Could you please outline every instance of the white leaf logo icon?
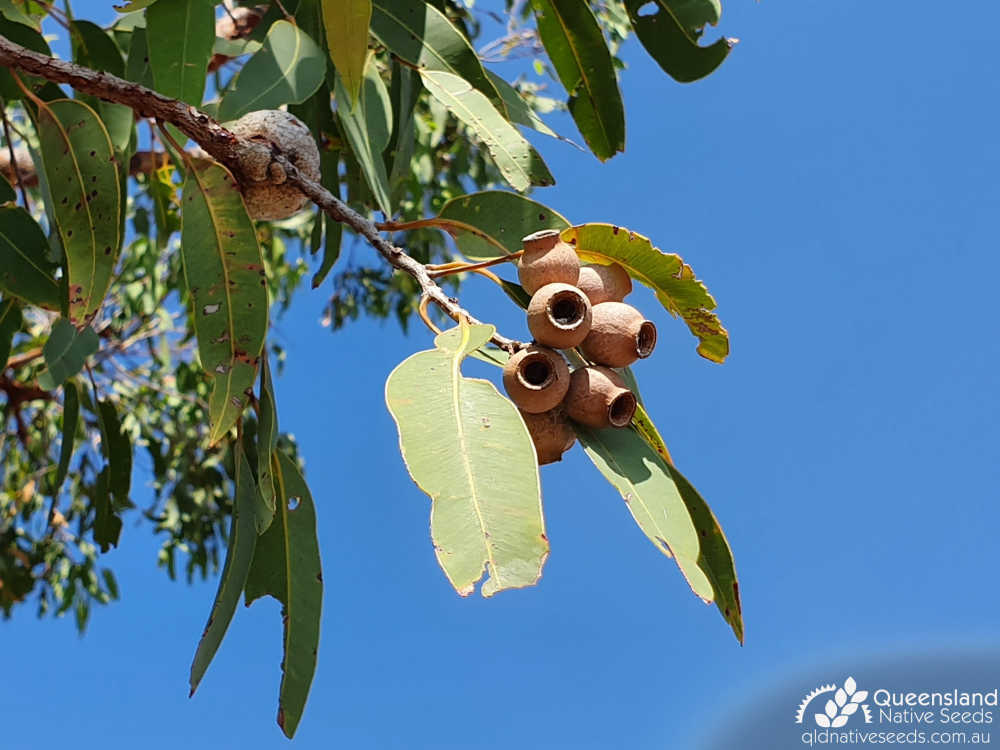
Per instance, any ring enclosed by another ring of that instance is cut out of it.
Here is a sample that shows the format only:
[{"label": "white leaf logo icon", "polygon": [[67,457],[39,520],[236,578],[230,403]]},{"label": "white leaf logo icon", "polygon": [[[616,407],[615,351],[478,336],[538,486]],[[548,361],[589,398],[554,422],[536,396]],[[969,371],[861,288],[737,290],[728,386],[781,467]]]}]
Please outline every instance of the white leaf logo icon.
[{"label": "white leaf logo icon", "polygon": [[857,688],[856,683],[853,677],[848,677],[845,681],[843,689],[849,697],[854,694]]},{"label": "white leaf logo icon", "polygon": [[847,695],[843,689],[838,689],[835,694],[834,699],[838,707],[843,707],[847,701]]},{"label": "white leaf logo icon", "polygon": [[868,691],[862,690],[854,693],[851,697],[851,701],[854,703],[862,703],[868,696]]},{"label": "white leaf logo icon", "polygon": [[836,716],[838,712],[838,708],[832,700],[827,700],[825,707],[825,712],[828,717],[832,719]]},{"label": "white leaf logo icon", "polygon": [[858,708],[858,704],[851,702],[853,703],[849,703],[842,708],[841,713],[844,716],[851,716],[856,712]]},{"label": "white leaf logo icon", "polygon": [[842,727],[846,724],[848,720],[848,716],[842,715],[834,719],[833,720],[831,726],[834,728],[838,728]]},{"label": "white leaf logo icon", "polygon": [[818,726],[825,728],[830,728],[830,720],[825,714],[819,713],[815,715],[815,720]]}]

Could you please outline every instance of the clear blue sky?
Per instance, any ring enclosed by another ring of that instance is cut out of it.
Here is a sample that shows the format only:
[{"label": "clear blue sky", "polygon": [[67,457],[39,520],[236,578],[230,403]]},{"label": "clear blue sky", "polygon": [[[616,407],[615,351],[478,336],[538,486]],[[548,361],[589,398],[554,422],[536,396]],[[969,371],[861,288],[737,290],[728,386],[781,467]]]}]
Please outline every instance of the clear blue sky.
[{"label": "clear blue sky", "polygon": [[[909,643],[928,650],[966,641],[996,645],[1000,629],[995,533],[1000,525],[1000,430],[995,373],[1000,364],[996,311],[1000,90],[995,54],[1000,5],[983,0],[952,8],[929,2],[728,0],[721,31],[742,41],[718,73],[695,85],[675,85],[632,43],[622,84],[628,117],[627,152],[605,165],[556,141],[538,141],[559,184],[535,195],[574,221],[610,221],[648,235],[663,249],[679,252],[709,285],[732,339],[732,357],[721,367],[696,357],[693,338],[646,294],[638,300],[658,321],[662,336],[655,356],[635,368],[649,406],[681,467],[713,506],[732,543],[742,584],[748,640],[741,649],[716,611],[694,599],[672,562],[660,556],[635,527],[621,500],[578,449],[542,475],[552,553],[539,586],[486,599],[456,597],[435,563],[428,535],[428,501],[407,477],[383,398],[383,379],[401,359],[431,343],[419,326],[406,338],[395,325],[361,322],[333,335],[318,326],[324,293],[304,294],[277,328],[290,353],[286,374],[276,382],[281,423],[300,440],[318,509],[326,591],[318,674],[295,745],[302,748],[694,748],[707,726],[797,669]],[[28,610],[2,626],[6,646],[0,701],[4,750],[75,746],[89,748],[274,748],[285,743],[274,721],[281,654],[278,605],[269,600],[239,612],[195,699],[187,700],[187,671],[217,584],[175,585],[155,565],[155,544],[147,526],[126,525],[120,547],[106,557],[119,575],[123,601],[95,609],[87,636],[78,640],[71,619],[36,621]],[[523,317],[488,286],[472,282],[462,301],[510,335],[525,335]],[[560,131],[575,135],[567,117],[555,117]]]}]

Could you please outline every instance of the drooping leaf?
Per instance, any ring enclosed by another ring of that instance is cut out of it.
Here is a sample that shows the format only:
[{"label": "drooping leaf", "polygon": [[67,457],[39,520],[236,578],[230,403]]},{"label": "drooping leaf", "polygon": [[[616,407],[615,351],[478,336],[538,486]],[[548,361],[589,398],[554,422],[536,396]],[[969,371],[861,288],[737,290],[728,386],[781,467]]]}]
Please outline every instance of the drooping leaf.
[{"label": "drooping leaf", "polygon": [[52,310],[59,310],[60,296],[59,284],[53,274],[58,267],[48,260],[49,244],[41,228],[23,208],[12,204],[0,205],[0,290],[7,296],[16,297],[28,303]]},{"label": "drooping leaf", "polygon": [[287,737],[294,735],[304,710],[315,669],[319,638],[323,588],[319,546],[316,534],[316,513],[312,494],[294,461],[281,452],[276,452],[274,458],[277,465],[275,472],[279,490],[275,518],[268,530],[258,539],[246,584],[246,602],[248,606],[261,596],[270,595],[283,604],[284,640],[283,672],[279,695],[277,722]]},{"label": "drooping leaf", "polygon": [[38,110],[38,133],[43,164],[52,198],[52,207],[66,257],[69,295],[69,321],[78,327],[87,326],[100,308],[111,282],[121,243],[121,195],[117,160],[108,133],[96,112],[84,102],[63,99],[51,102]]},{"label": "drooping leaf", "polygon": [[[80,65],[121,77],[125,74],[125,66],[121,52],[110,35],[97,25],[88,21],[74,21],[71,26],[74,60]],[[134,114],[132,109],[124,105],[103,101],[87,95],[80,98],[98,111],[108,131],[111,142],[120,155],[127,152],[134,128]]]},{"label": "drooping leaf", "polygon": [[390,197],[394,205],[405,196],[409,185],[414,178],[412,160],[416,142],[416,126],[414,117],[417,103],[422,90],[417,72],[394,59],[390,93],[392,102],[393,120],[393,130],[386,156],[389,174]]},{"label": "drooping leaf", "polygon": [[[375,66],[374,57],[370,57],[365,71],[357,107],[338,106],[337,113],[344,133],[358,162],[380,210],[388,217],[392,212],[388,177],[383,156],[392,131],[392,109],[387,90]],[[336,86],[336,98],[338,102],[349,102],[348,93],[338,75]]]},{"label": "drooping leaf", "polygon": [[218,588],[209,617],[192,663],[189,680],[190,690],[189,696],[193,695],[223,640],[246,582],[257,539],[254,508],[256,492],[252,472],[243,451],[237,448],[235,494],[227,553]]},{"label": "drooping leaf", "polygon": [[666,463],[631,427],[596,430],[574,425],[580,442],[588,456],[609,482],[618,489],[637,524],[658,550],[668,557],[673,557],[694,593],[706,602],[713,601],[714,591],[711,582],[699,564],[701,549],[698,533]]},{"label": "drooping leaf", "polygon": [[187,173],[182,195],[181,251],[185,278],[192,302],[191,316],[198,341],[199,357],[213,384],[209,403],[211,424],[210,443],[214,444],[231,429],[246,407],[255,377],[268,323],[268,302],[265,273],[257,237],[234,178],[222,165],[206,162],[193,162]]},{"label": "drooping leaf", "polygon": [[219,106],[218,116],[219,120],[234,120],[251,111],[274,109],[286,104],[304,102],[319,88],[326,75],[326,55],[305,32],[287,21],[281,20],[272,23],[262,47],[246,62],[233,85],[223,96]]},{"label": "drooping leaf", "polygon": [[106,399],[97,402],[99,422],[102,438],[101,450],[108,463],[108,489],[114,499],[116,508],[128,507],[130,503],[129,496],[132,466],[132,449],[130,437],[122,429],[122,424],[114,403]]},{"label": "drooping leaf", "polygon": [[122,519],[114,512],[109,489],[109,469],[106,465],[99,473],[96,479],[94,503],[96,513],[93,530],[94,540],[100,548],[102,553],[108,551],[113,545],[117,547],[122,527]]},{"label": "drooping leaf", "polygon": [[693,270],[678,255],[665,253],[654,247],[649,239],[622,227],[599,223],[572,226],[562,232],[562,239],[575,247],[582,261],[601,264],[618,263],[635,279],[650,287],[656,294],[657,298],[671,314],[682,317],[691,331],[699,339],[698,354],[712,361],[721,363],[729,354],[728,334],[715,313],[716,302],[701,281],[695,277]]},{"label": "drooping leaf", "polygon": [[422,70],[421,77],[425,88],[454,115],[474,131],[477,136],[486,146],[493,160],[506,180],[517,190],[523,192],[532,186],[543,186],[554,185],[555,181],[541,157],[530,144],[493,105],[489,99],[463,79],[448,72]]},{"label": "drooping leaf", "polygon": [[409,0],[373,0],[371,31],[393,54],[421,70],[446,72],[462,78],[487,97],[496,109],[506,118],[506,104],[487,74],[478,56],[466,37],[442,12],[428,3]]},{"label": "drooping leaf", "polygon": [[528,127],[546,135],[562,140],[568,140],[559,135],[548,126],[514,87],[502,78],[491,71],[487,70],[487,75],[505,103],[508,118],[511,122]]},{"label": "drooping leaf", "polygon": [[257,534],[263,533],[272,522],[275,511],[277,493],[272,468],[274,455],[277,447],[278,429],[278,421],[275,398],[268,360],[266,354],[262,357],[260,377],[259,416],[257,431],[257,467],[258,489],[263,506],[257,505],[255,514]]},{"label": "drooping leaf", "polygon": [[179,99],[195,106],[200,105],[203,97],[207,73],[207,68],[215,38],[214,4],[208,0],[170,0],[163,2],[157,2],[145,10],[146,24],[146,42],[148,46],[149,62],[156,90],[167,97]]},{"label": "drooping leaf", "polygon": [[[51,50],[39,31],[32,27],[8,18],[5,14],[0,16],[0,34],[15,43],[34,51],[47,55],[51,55]],[[0,96],[7,102],[16,101],[22,99],[24,95],[21,89],[16,84],[7,68],[0,68]],[[45,82],[41,79],[21,75],[22,80],[30,89]]]},{"label": "drooping leaf", "polygon": [[507,191],[492,190],[458,196],[445,203],[436,219],[430,220],[430,224],[446,231],[454,238],[459,250],[467,257],[475,260],[492,258],[519,251],[522,245],[522,238],[541,229],[566,229],[571,224],[556,211],[529,198]]},{"label": "drooping leaf", "polygon": [[[625,4],[632,25],[639,40],[647,51],[666,73],[679,82],[691,82],[709,75],[725,60],[733,46],[732,40],[722,38],[707,47],[699,46],[697,38],[674,11],[670,0],[626,0]],[[655,12],[648,14],[639,10],[653,6]]]},{"label": "drooping leaf", "polygon": [[372,0],[325,0],[322,4],[322,13],[328,50],[332,61],[344,84],[352,105],[356,104],[359,97],[368,53],[369,28],[372,14]]},{"label": "drooping leaf", "polygon": [[79,389],[75,381],[69,379],[64,385],[64,397],[60,452],[56,475],[52,491],[53,496],[58,494],[67,475],[69,466],[73,453],[77,429],[79,421],[80,405]]},{"label": "drooping leaf", "polygon": [[401,451],[411,477],[431,498],[431,532],[436,556],[448,579],[461,596],[468,596],[486,571],[488,577],[480,589],[485,597],[506,589],[530,586],[538,581],[549,550],[543,518],[537,465],[533,445],[517,409],[488,381],[463,377],[460,370],[462,360],[487,342],[495,329],[491,326],[462,324],[435,337],[435,349],[413,354],[394,369],[386,383],[386,402],[399,430]]},{"label": "drooping leaf", "polygon": [[14,298],[5,298],[0,301],[0,369],[4,368],[9,357],[14,335],[20,330],[23,321],[20,307]]},{"label": "drooping leaf", "polygon": [[568,107],[589,148],[603,162],[625,149],[625,128],[624,109],[611,55],[598,22],[588,3],[577,0],[531,0],[541,40],[569,97]]},{"label": "drooping leaf", "polygon": [[46,390],[53,390],[80,371],[83,367],[87,358],[98,351],[100,343],[98,335],[89,327],[79,330],[64,318],[60,318],[54,325],[47,341],[43,346],[43,358],[48,368],[38,376],[39,385]]}]

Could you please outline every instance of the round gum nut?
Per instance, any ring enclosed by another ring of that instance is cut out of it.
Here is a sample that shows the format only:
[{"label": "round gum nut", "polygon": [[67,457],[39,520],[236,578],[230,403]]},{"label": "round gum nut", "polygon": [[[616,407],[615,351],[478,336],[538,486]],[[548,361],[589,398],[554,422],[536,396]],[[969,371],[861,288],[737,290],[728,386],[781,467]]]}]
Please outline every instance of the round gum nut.
[{"label": "round gum nut", "polygon": [[622,266],[616,263],[608,265],[588,264],[580,267],[577,285],[587,296],[593,305],[611,301],[621,302],[632,290],[632,281],[628,274]]},{"label": "round gum nut", "polygon": [[532,345],[517,352],[510,358],[503,371],[503,385],[510,398],[524,413],[539,413],[551,410],[561,402],[569,387],[570,373],[565,360],[561,354],[547,347],[536,345]]},{"label": "round gum nut", "polygon": [[579,259],[574,248],[561,241],[558,230],[542,230],[522,238],[523,253],[518,263],[518,275],[520,283],[531,296],[543,286],[553,283],[564,283],[573,285],[577,283],[580,267]]},{"label": "round gum nut", "polygon": [[534,444],[539,465],[544,465],[560,461],[563,454],[571,448],[576,440],[575,432],[564,411],[560,406],[541,413],[529,413],[522,410],[521,414]]},{"label": "round gum nut", "polygon": [[657,338],[657,331],[654,323],[648,320],[635,308],[625,303],[617,302],[605,302],[593,305],[590,331],[580,345],[580,349],[586,358],[593,362],[611,367],[626,367],[638,359],[648,357],[654,350]]},{"label": "round gum nut", "polygon": [[609,368],[601,366],[589,366],[574,371],[571,376],[570,386],[564,401],[564,405],[567,415],[573,420],[586,426],[598,429],[609,427],[623,428],[630,423],[637,405],[636,397],[624,384],[620,376]]},{"label": "round gum nut", "polygon": [[591,305],[586,296],[574,286],[563,283],[552,283],[542,287],[533,295],[528,307],[527,316],[527,324],[532,335],[539,344],[558,349],[572,348],[580,344],[591,330]]}]

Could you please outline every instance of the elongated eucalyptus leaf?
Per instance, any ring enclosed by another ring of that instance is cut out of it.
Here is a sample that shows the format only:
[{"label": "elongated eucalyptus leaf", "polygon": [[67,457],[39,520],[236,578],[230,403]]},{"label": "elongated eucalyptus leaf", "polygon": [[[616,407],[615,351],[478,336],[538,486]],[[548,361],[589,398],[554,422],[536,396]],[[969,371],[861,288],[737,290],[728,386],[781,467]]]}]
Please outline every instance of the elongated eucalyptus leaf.
[{"label": "elongated eucalyptus leaf", "polygon": [[119,165],[106,129],[96,112],[83,102],[65,99],[53,101],[38,110],[38,132],[42,159],[52,200],[52,206],[68,269],[69,321],[78,327],[85,327],[98,312],[110,285],[122,239],[120,216],[122,199],[118,173]]},{"label": "elongated eucalyptus leaf", "polygon": [[24,3],[23,8],[21,3],[15,4],[14,0],[0,0],[0,16],[4,17],[18,23],[31,27],[37,31],[41,31],[41,26],[42,16],[31,14],[29,3]]},{"label": "elongated eucalyptus leaf", "polygon": [[95,519],[93,530],[94,539],[100,548],[102,553],[107,551],[113,546],[117,546],[123,524],[121,518],[114,512],[109,487],[109,467],[105,466],[99,473],[96,479],[94,490]]},{"label": "elongated eucalyptus leaf", "polygon": [[263,533],[272,521],[275,511],[277,493],[272,468],[274,455],[277,447],[278,429],[278,418],[272,381],[266,352],[261,361],[260,376],[259,417],[257,432],[257,466],[258,490],[264,506],[256,505],[256,528],[258,534]]},{"label": "elongated eucalyptus leaf", "polygon": [[624,150],[625,142],[624,108],[610,52],[598,22],[588,3],[577,0],[531,0],[541,40],[569,97],[568,106],[576,124],[592,152],[603,162]]},{"label": "elongated eucalyptus leaf", "polygon": [[601,264],[618,263],[635,279],[650,287],[656,294],[657,298],[671,314],[682,317],[691,331],[699,339],[698,354],[712,361],[723,362],[729,353],[729,335],[714,312],[716,302],[701,281],[695,277],[693,270],[678,255],[665,253],[654,247],[649,239],[622,227],[599,223],[577,225],[562,232],[562,239],[575,247],[582,261]]},{"label": "elongated eucalyptus leaf", "polygon": [[132,31],[124,77],[128,80],[139,83],[149,88],[154,88],[155,84],[153,78],[149,60],[149,55],[145,28],[136,28]]},{"label": "elongated eucalyptus leaf", "polygon": [[517,190],[523,192],[534,186],[546,186],[556,184],[554,179],[541,157],[530,144],[493,105],[489,99],[463,79],[450,73],[437,71],[421,71],[422,82],[432,96],[475,132],[486,146],[493,160],[506,180]]},{"label": "elongated eucalyptus leaf", "polygon": [[533,444],[517,409],[488,381],[463,377],[459,369],[464,358],[486,344],[495,329],[491,326],[462,324],[435,337],[435,349],[416,353],[395,368],[386,382],[386,402],[399,430],[402,455],[412,478],[431,498],[431,533],[437,560],[459,595],[468,596],[486,571],[488,577],[480,589],[485,597],[506,589],[530,586],[539,580],[549,549],[543,518],[537,465]]},{"label": "elongated eucalyptus leaf", "polygon": [[[731,40],[723,38],[706,47],[698,45],[697,38],[674,11],[670,0],[626,0],[625,4],[632,25],[642,45],[665,72],[679,82],[691,82],[709,75],[725,60],[734,45]],[[655,7],[655,12],[650,14],[640,13],[640,8]]]},{"label": "elongated eucalyptus leaf", "polygon": [[60,318],[54,325],[47,341],[43,346],[43,357],[47,367],[38,377],[39,386],[47,390],[53,390],[82,369],[87,358],[98,350],[100,342],[96,333],[90,327],[79,330],[65,319]]},{"label": "elongated eucalyptus leaf", "polygon": [[505,103],[508,118],[510,122],[525,126],[544,134],[562,140],[568,140],[559,135],[548,126],[514,87],[502,78],[491,71],[487,70],[487,75]]},{"label": "elongated eucalyptus leaf", "polygon": [[9,357],[13,339],[16,333],[20,330],[23,320],[20,306],[14,298],[5,298],[0,301],[0,368],[4,368]]},{"label": "elongated eucalyptus leaf", "polygon": [[422,70],[447,72],[464,79],[473,87],[483,93],[503,116],[507,115],[505,102],[488,76],[477,54],[465,36],[442,12],[428,3],[410,0],[373,0],[371,31],[394,55]]},{"label": "elongated eucalyptus leaf", "polygon": [[192,301],[191,317],[197,337],[200,361],[213,382],[209,405],[211,426],[209,439],[213,445],[231,429],[246,407],[256,374],[268,324],[268,303],[265,272],[255,231],[233,177],[222,165],[195,161],[188,170],[182,193],[181,251],[186,282]]},{"label": "elongated eucalyptus leaf", "polygon": [[571,224],[556,211],[529,198],[508,191],[490,190],[458,196],[445,203],[436,219],[424,221],[428,224],[439,228],[449,233],[455,240],[459,250],[467,257],[475,260],[492,258],[520,251],[522,237],[542,229],[566,230]]},{"label": "elongated eucalyptus leaf", "polygon": [[343,82],[352,104],[356,104],[359,96],[368,54],[369,29],[372,12],[372,0],[325,0],[322,4],[322,13],[327,46],[332,61]]},{"label": "elongated eucalyptus leaf", "polygon": [[[344,133],[379,208],[388,217],[392,212],[389,184],[383,154],[389,141],[392,130],[392,109],[387,90],[375,67],[374,58],[370,57],[365,70],[358,104],[354,107],[338,105],[337,113]],[[349,95],[338,75],[336,85],[336,100],[344,104],[349,101]]]},{"label": "elongated eucalyptus leaf", "polygon": [[6,296],[19,298],[25,302],[52,310],[58,310],[60,305],[60,293],[59,284],[53,275],[58,267],[48,260],[49,244],[41,228],[25,210],[13,204],[0,205],[0,289]]},{"label": "elongated eucalyptus leaf", "polygon": [[[33,51],[48,55],[52,54],[39,29],[10,19],[3,13],[0,17],[0,34],[12,41]],[[24,95],[21,88],[17,86],[7,69],[3,67],[0,71],[0,97],[9,102],[22,99]],[[21,75],[22,81],[30,88],[35,88],[45,82],[41,79]]]},{"label": "elongated eucalyptus leaf", "polygon": [[79,423],[80,403],[79,387],[74,380],[68,380],[64,385],[64,397],[60,452],[56,475],[52,491],[53,496],[58,494],[67,475],[70,462],[73,454],[77,428]]},{"label": "elongated eucalyptus leaf", "polygon": [[588,456],[609,482],[619,490],[640,529],[665,556],[674,558],[695,594],[708,603],[714,599],[714,590],[708,577],[699,565],[701,551],[698,533],[666,463],[632,427],[595,430],[574,425],[580,442]]},{"label": "elongated eucalyptus leaf", "polygon": [[[125,74],[125,66],[121,52],[110,35],[94,23],[87,21],[74,21],[71,25],[71,36],[74,60],[84,66],[96,70],[104,71],[120,77]],[[94,97],[80,97],[99,113],[115,149],[121,155],[125,153],[129,146],[134,128],[134,114],[132,109],[124,105],[99,100]]]},{"label": "elongated eucalyptus leaf", "polygon": [[208,64],[215,38],[214,4],[208,0],[168,0],[151,5],[145,12],[146,22],[146,40],[148,47],[150,67],[156,90],[166,96],[178,99],[196,106],[200,105],[204,92]]},{"label": "elongated eucalyptus leaf", "polygon": [[692,38],[697,39],[703,31],[706,25],[715,25],[720,21],[722,10],[720,0],[666,0],[667,5],[681,24]]},{"label": "elongated eucalyptus leaf", "polygon": [[190,689],[189,696],[193,695],[221,644],[232,618],[246,583],[257,540],[254,509],[256,490],[251,469],[243,451],[237,447],[235,493],[227,554],[212,609],[194,657],[189,678]]},{"label": "elongated eucalyptus leaf", "polygon": [[[322,226],[322,242],[323,254],[320,266],[312,277],[311,286],[314,290],[321,285],[340,257],[343,235],[343,225],[323,212],[317,219],[317,225]],[[340,181],[338,176],[339,158],[339,151],[327,151],[321,152],[321,167],[323,175],[323,184],[337,197],[341,197]],[[329,179],[326,175],[333,175]]]},{"label": "elongated eucalyptus leaf", "polygon": [[234,120],[249,112],[267,109],[275,109],[282,105],[303,102],[311,96],[323,82],[326,72],[326,55],[305,32],[287,21],[280,20],[272,24],[262,47],[245,64],[232,87],[222,96],[217,117],[222,120]]},{"label": "elongated eucalyptus leaf", "polygon": [[319,638],[323,588],[321,566],[316,529],[315,505],[310,490],[294,461],[277,451],[274,456],[279,499],[274,520],[266,532],[258,539],[245,588],[247,606],[264,595],[270,595],[283,604],[284,641],[283,672],[279,695],[277,722],[287,737],[293,737],[302,715],[315,670]]},{"label": "elongated eucalyptus leaf", "polygon": [[390,197],[394,205],[404,196],[414,177],[412,161],[416,140],[415,110],[422,90],[418,73],[394,59],[390,92],[393,113],[393,130],[386,156],[389,173]]},{"label": "elongated eucalyptus leaf", "polygon": [[121,421],[114,403],[108,400],[101,400],[97,403],[99,422],[102,438],[102,452],[108,463],[108,489],[114,499],[116,509],[130,506],[129,496],[132,466],[132,449],[130,437],[122,429]]}]

